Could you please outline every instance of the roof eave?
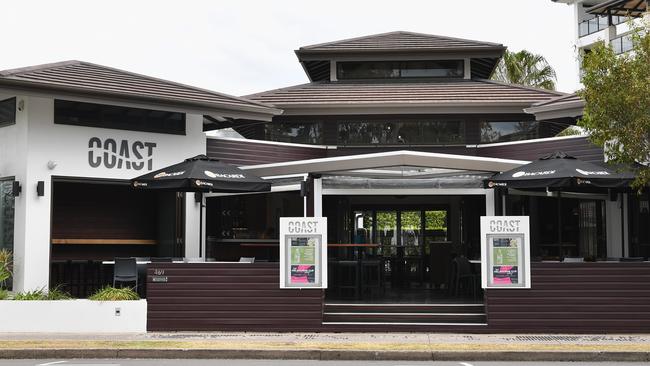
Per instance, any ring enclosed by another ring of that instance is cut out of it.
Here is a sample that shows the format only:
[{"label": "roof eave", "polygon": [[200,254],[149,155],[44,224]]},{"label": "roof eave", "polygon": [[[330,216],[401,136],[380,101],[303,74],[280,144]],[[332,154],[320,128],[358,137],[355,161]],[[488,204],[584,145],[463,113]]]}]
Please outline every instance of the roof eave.
[{"label": "roof eave", "polygon": [[300,61],[309,61],[333,59],[377,59],[377,57],[399,58],[404,59],[404,57],[415,57],[422,58],[435,56],[440,58],[445,57],[479,58],[501,57],[506,50],[505,46],[492,47],[448,48],[439,48],[397,49],[370,49],[322,50],[307,50],[301,49],[294,51]]},{"label": "roof eave", "polygon": [[[123,99],[134,101],[179,107],[187,107],[207,109],[208,112],[215,113],[226,116],[235,116],[238,118],[253,118],[265,121],[270,121],[274,115],[282,114],[282,110],[271,106],[267,107],[258,106],[254,104],[248,105],[237,105],[225,103],[192,101],[178,98],[165,98],[148,96],[136,93],[118,92],[114,92],[92,88],[75,87],[50,83],[35,82],[10,78],[0,78],[0,87],[5,87],[30,91],[31,90],[40,90],[66,92],[82,96],[90,96]],[[253,102],[260,104],[262,102]]]},{"label": "roof eave", "polygon": [[490,113],[513,113],[524,114],[524,109],[531,106],[532,102],[489,102],[459,103],[455,102],[447,103],[312,103],[308,104],[304,103],[276,104],[275,106],[282,109],[284,111],[283,115],[324,115],[337,114],[342,115],[365,114],[445,114]]}]

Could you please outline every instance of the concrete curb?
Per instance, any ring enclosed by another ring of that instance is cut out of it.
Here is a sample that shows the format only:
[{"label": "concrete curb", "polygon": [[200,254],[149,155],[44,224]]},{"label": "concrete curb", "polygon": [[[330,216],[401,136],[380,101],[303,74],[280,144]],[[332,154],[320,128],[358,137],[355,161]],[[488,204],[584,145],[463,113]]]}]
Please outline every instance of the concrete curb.
[{"label": "concrete curb", "polygon": [[326,360],[368,360],[413,361],[563,361],[608,361],[645,362],[650,361],[650,352],[620,352],[580,351],[576,352],[570,351],[472,351],[383,351],[361,350],[248,350],[226,349],[1,349],[0,354],[0,359],[154,359],[261,359]]}]

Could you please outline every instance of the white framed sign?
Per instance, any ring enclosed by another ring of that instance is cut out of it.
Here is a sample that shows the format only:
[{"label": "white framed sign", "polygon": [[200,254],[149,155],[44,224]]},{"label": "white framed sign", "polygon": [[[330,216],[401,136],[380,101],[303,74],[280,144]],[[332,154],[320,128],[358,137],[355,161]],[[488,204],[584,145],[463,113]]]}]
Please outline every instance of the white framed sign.
[{"label": "white framed sign", "polygon": [[327,217],[280,217],[280,288],[327,288]]},{"label": "white framed sign", "polygon": [[482,288],[530,288],[530,239],[529,216],[482,216],[480,221],[481,227],[481,248]]}]

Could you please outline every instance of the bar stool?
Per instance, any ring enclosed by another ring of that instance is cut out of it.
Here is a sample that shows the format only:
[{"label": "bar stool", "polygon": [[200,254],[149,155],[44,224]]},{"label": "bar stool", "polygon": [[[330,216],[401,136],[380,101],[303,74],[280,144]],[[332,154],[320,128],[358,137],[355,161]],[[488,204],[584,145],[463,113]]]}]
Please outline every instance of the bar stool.
[{"label": "bar stool", "polygon": [[369,294],[371,298],[375,296],[381,288],[381,260],[375,259],[370,259],[366,260],[361,260],[361,295]]},{"label": "bar stool", "polygon": [[359,262],[350,260],[336,261],[337,273],[336,277],[338,285],[338,296],[343,297],[344,290],[352,290],[355,299],[359,299],[360,273]]}]

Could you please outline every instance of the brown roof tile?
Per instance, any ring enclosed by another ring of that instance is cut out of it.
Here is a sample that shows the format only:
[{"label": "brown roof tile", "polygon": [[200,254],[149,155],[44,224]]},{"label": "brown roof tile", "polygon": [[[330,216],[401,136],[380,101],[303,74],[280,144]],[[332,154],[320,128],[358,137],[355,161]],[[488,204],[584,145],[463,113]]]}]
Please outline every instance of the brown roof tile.
[{"label": "brown roof tile", "polygon": [[269,91],[247,96],[249,99],[282,108],[288,111],[292,107],[309,107],[335,105],[363,105],[380,107],[384,105],[424,106],[477,105],[489,104],[494,106],[520,104],[525,107],[553,98],[563,95],[562,93],[517,85],[507,84],[489,80],[477,79],[468,80],[464,79],[448,80],[437,81],[425,80],[403,81],[389,81],[383,80],[367,81],[316,82],[279,89]]},{"label": "brown roof tile", "polygon": [[178,104],[202,105],[210,107],[245,111],[269,114],[274,114],[275,110],[268,106],[241,98],[169,81],[82,61],[68,61],[9,70],[0,71],[0,85],[16,85],[71,90],[82,92],[95,93],[147,99]]},{"label": "brown roof tile", "polygon": [[390,50],[402,51],[407,50],[449,50],[468,49],[466,50],[491,48],[504,49],[503,45],[494,43],[477,41],[434,35],[411,32],[399,31],[366,36],[301,47],[297,52],[324,51],[335,51],[333,52],[346,51],[373,50],[377,51],[381,50],[385,51]]}]

